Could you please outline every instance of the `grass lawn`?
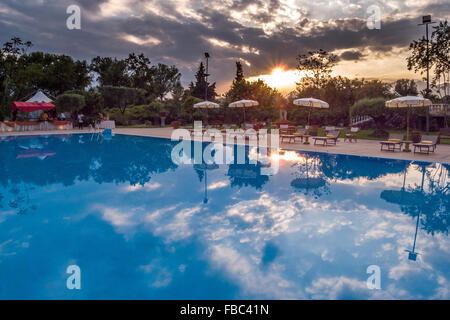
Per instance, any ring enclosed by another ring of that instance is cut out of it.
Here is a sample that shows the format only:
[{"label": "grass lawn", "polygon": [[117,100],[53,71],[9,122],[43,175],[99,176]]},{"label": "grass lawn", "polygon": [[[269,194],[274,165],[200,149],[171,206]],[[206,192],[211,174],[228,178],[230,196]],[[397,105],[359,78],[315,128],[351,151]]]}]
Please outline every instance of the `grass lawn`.
[{"label": "grass lawn", "polygon": [[[383,138],[372,137],[371,135],[374,130],[373,129],[370,129],[366,130],[361,130],[358,134],[358,139],[377,140],[386,140]],[[406,131],[398,130],[388,130],[389,133],[397,133],[406,135]],[[450,146],[450,139],[441,139],[440,144],[449,144]],[[438,135],[438,132],[430,132],[429,136],[430,135]],[[421,135],[426,135],[426,131],[420,131]],[[350,130],[345,130],[344,135],[346,132]],[[410,133],[411,135],[411,130]]]}]

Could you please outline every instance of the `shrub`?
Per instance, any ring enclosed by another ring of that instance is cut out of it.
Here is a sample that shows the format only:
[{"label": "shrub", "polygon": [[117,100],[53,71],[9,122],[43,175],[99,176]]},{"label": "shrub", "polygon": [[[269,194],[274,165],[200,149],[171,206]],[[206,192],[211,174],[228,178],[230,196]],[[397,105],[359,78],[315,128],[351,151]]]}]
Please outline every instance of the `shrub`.
[{"label": "shrub", "polygon": [[57,112],[71,112],[69,113],[77,112],[84,108],[85,104],[85,100],[84,96],[77,94],[67,93],[65,93],[58,96],[55,101]]},{"label": "shrub", "polygon": [[386,135],[385,125],[388,115],[392,112],[385,105],[385,99],[381,97],[377,98],[366,98],[359,100],[351,107],[350,112],[351,116],[369,116],[373,118],[377,128],[374,132],[373,135],[378,137]]}]

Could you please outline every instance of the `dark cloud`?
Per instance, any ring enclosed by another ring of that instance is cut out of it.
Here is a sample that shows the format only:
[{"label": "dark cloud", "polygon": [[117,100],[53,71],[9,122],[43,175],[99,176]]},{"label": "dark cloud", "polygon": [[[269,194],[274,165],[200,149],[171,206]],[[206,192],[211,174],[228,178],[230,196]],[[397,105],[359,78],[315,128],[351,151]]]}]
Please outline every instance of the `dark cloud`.
[{"label": "dark cloud", "polygon": [[342,60],[348,60],[353,61],[351,60],[357,61],[364,57],[364,55],[359,51],[345,51],[338,57]]},{"label": "dark cloud", "polygon": [[[246,74],[251,76],[269,72],[274,66],[281,63],[290,68],[295,68],[297,54],[321,48],[328,51],[339,50],[344,51],[341,55],[341,60],[359,60],[363,57],[362,52],[369,51],[380,54],[389,54],[393,48],[406,48],[410,42],[423,34],[423,28],[416,25],[420,22],[420,17],[410,16],[395,20],[383,18],[380,30],[368,30],[364,16],[322,20],[319,25],[311,14],[303,10],[297,10],[301,18],[298,24],[294,26],[274,21],[281,2],[273,0],[236,0],[228,9],[243,11],[251,4],[261,9],[266,3],[266,10],[253,14],[253,26],[245,25],[231,19],[229,10],[217,10],[212,0],[206,6],[199,6],[194,14],[201,16],[200,20],[181,15],[176,9],[177,2],[158,0],[158,8],[162,14],[142,10],[126,16],[104,17],[100,16],[100,6],[108,0],[75,0],[82,8],[82,30],[68,30],[65,25],[67,16],[66,11],[67,6],[75,2],[71,0],[50,0],[43,3],[29,1],[2,0],[0,14],[0,42],[4,42],[13,36],[18,36],[35,44],[34,49],[50,52],[68,54],[78,59],[90,59],[98,55],[124,57],[130,52],[143,52],[154,62],[176,64],[182,72],[184,84],[191,80],[203,53],[208,50],[212,55],[211,64],[212,78],[220,83],[232,79],[234,72],[234,60],[244,59],[252,65],[245,68]],[[151,43],[140,45],[130,42],[122,38],[125,33],[144,39],[152,36],[161,42],[157,45]],[[265,33],[258,25],[269,22],[275,23],[279,29],[270,34]],[[448,7],[429,6],[429,11],[440,10],[441,15],[450,12]],[[135,0],[128,6],[150,5],[156,1],[143,1]],[[223,46],[215,46],[207,39],[216,39],[223,42]],[[248,52],[247,48],[255,49]]]}]

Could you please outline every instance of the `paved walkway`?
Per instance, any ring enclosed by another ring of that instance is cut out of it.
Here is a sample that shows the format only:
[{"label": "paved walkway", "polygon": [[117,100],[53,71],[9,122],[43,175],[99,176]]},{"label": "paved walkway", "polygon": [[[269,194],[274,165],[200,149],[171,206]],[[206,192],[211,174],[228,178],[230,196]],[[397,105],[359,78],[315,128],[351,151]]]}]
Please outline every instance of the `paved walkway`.
[{"label": "paved walkway", "polygon": [[[359,140],[355,143],[344,142],[344,138],[340,138],[336,146],[314,146],[313,144],[307,145],[302,144],[299,140],[295,143],[284,143],[280,144],[281,149],[304,150],[326,152],[332,153],[379,157],[413,160],[433,161],[438,162],[450,163],[450,145],[438,145],[436,152],[429,155],[400,152],[392,152],[380,151],[380,145],[378,141],[368,140]],[[173,130],[172,128],[141,128],[137,129],[129,128],[118,128],[113,131],[118,134],[167,138],[170,138]],[[5,135],[60,134],[85,133],[90,132],[86,130],[69,130],[65,131],[50,131],[22,132],[0,133],[0,136]]]},{"label": "paved walkway", "polygon": [[[355,143],[344,142],[344,138],[340,138],[336,146],[314,146],[313,143],[307,145],[301,144],[299,138],[296,143],[283,143],[279,146],[284,149],[316,151],[334,153],[356,155],[378,157],[414,160],[432,161],[450,163],[450,145],[438,145],[438,147],[434,154],[432,152],[430,155],[401,152],[392,152],[380,151],[380,144],[378,141],[370,140],[359,140]],[[122,129],[115,129],[115,133],[142,136],[149,136],[166,138],[170,138],[173,130],[172,128],[152,128],[136,129],[124,128]],[[314,142],[311,138],[309,142]]]}]

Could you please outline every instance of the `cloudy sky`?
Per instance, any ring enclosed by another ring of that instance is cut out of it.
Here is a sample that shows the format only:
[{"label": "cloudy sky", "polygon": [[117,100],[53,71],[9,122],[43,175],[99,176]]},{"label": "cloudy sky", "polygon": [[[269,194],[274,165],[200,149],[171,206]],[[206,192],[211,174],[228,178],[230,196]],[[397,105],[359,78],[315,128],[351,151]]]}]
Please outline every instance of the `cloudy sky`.
[{"label": "cloudy sky", "polygon": [[[130,52],[144,53],[155,63],[160,62],[177,65],[181,71],[184,85],[191,81],[205,50],[211,53],[212,58],[210,62],[212,79],[217,82],[220,91],[224,90],[232,80],[235,71],[234,62],[239,59],[244,63],[246,76],[263,78],[271,85],[286,91],[295,81],[296,55],[321,48],[339,55],[340,61],[334,73],[350,77],[382,78],[389,81],[401,77],[416,78],[421,77],[407,71],[405,59],[409,43],[424,33],[424,26],[418,26],[423,14],[432,14],[434,21],[447,18],[450,12],[449,0],[313,0],[144,0],[2,0],[0,4],[0,42],[5,42],[14,35],[34,43],[33,50],[43,50],[48,52],[69,54],[75,58],[88,60],[97,55],[123,58]],[[81,10],[81,30],[67,30],[67,6],[77,4]],[[381,30],[369,29],[367,25],[368,9],[372,5],[379,6],[381,14]]]}]

